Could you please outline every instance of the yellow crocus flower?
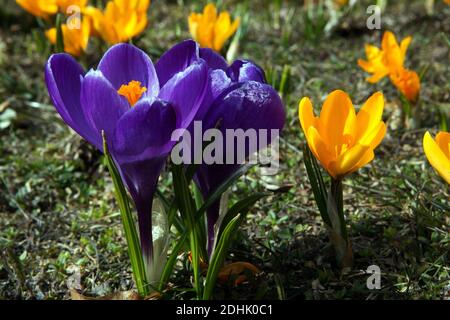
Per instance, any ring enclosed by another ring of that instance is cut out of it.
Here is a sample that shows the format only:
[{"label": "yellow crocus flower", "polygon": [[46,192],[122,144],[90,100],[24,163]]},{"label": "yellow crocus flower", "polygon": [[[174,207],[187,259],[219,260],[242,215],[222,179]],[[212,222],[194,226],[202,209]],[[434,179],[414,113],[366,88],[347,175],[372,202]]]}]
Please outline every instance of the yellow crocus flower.
[{"label": "yellow crocus flower", "polygon": [[[56,0],[58,6],[61,12],[66,13],[68,13],[67,11],[70,6],[76,6],[80,8],[80,10],[82,10],[86,7],[88,0]],[[74,13],[69,11],[69,14]]]},{"label": "yellow crocus flower", "polygon": [[450,132],[442,132],[437,133],[435,140],[434,140],[429,132],[426,132],[423,139],[423,146],[425,154],[428,160],[433,167],[442,178],[450,185]]},{"label": "yellow crocus flower", "polygon": [[40,17],[46,19],[50,16],[57,13],[58,9],[57,5],[56,0],[16,0],[16,3],[24,9],[36,17]]},{"label": "yellow crocus flower", "polygon": [[104,40],[110,44],[115,44],[121,42],[125,42],[144,31],[147,25],[147,11],[150,4],[150,0],[113,0],[108,2],[104,11],[98,9],[93,7],[87,7],[84,11],[84,13],[92,18],[94,27],[97,34],[101,36]]},{"label": "yellow crocus flower", "polygon": [[408,37],[402,40],[399,46],[394,34],[387,30],[383,35],[381,46],[381,49],[375,46],[369,44],[365,45],[367,60],[358,59],[358,63],[361,68],[367,72],[373,75],[367,79],[368,82],[375,83],[377,82],[387,75],[394,73],[403,68],[405,58],[407,49],[412,40],[412,37]]},{"label": "yellow crocus flower", "polygon": [[413,71],[406,69],[401,69],[396,72],[391,74],[390,78],[392,82],[396,87],[405,97],[408,101],[412,103],[416,103],[418,99],[420,91],[421,86],[420,79],[417,73]]},{"label": "yellow crocus flower", "polygon": [[340,179],[364,166],[374,159],[374,149],[380,144],[386,133],[386,126],[382,119],[384,104],[384,98],[381,92],[374,93],[365,103],[357,114],[350,98],[346,93],[340,90],[336,90],[329,94],[324,103],[319,118],[314,115],[313,107],[309,98],[305,97],[299,103],[299,119],[310,149],[321,164],[334,179]]},{"label": "yellow crocus flower", "polygon": [[227,40],[235,33],[239,26],[240,22],[240,18],[235,19],[232,23],[229,12],[225,11],[222,12],[218,15],[216,6],[211,3],[204,7],[203,13],[191,13],[188,19],[189,29],[192,36],[200,45],[202,47],[210,48],[218,52],[222,49]]},{"label": "yellow crocus flower", "polygon": [[[91,23],[87,17],[85,17],[80,23],[81,28],[74,28],[69,26],[65,24],[61,25],[63,37],[64,45],[64,51],[74,56],[78,56],[86,50],[88,44],[90,33]],[[46,34],[51,43],[55,44],[57,39],[57,32],[56,28],[52,28],[47,31]]]}]

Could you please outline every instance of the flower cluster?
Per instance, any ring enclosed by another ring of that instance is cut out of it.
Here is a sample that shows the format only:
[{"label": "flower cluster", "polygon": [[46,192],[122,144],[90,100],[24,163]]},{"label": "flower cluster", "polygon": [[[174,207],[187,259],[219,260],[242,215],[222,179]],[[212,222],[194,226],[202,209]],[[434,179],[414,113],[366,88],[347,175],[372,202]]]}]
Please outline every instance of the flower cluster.
[{"label": "flower cluster", "polygon": [[[60,12],[67,15],[67,22],[62,24],[61,27],[64,44],[64,51],[74,56],[78,56],[85,52],[88,46],[90,36],[97,36],[101,38],[106,42],[110,44],[115,44],[128,41],[139,34],[144,31],[148,23],[147,12],[150,5],[150,0],[135,0],[131,1],[111,0],[107,2],[104,10],[92,6],[88,6],[88,0],[16,0],[17,3],[33,15],[49,20],[51,16]],[[46,35],[52,44],[56,44],[57,40],[57,29],[54,27],[47,30]]]},{"label": "flower cluster", "polygon": [[[159,176],[169,154],[176,142],[171,134],[180,128],[189,130],[194,120],[202,120],[204,129],[213,128],[220,122],[219,130],[234,128],[246,129],[282,129],[286,117],[279,94],[266,83],[263,71],[250,61],[238,60],[229,67],[223,58],[210,49],[200,49],[195,41],[187,40],[176,45],[165,53],[155,65],[143,51],[129,44],[119,44],[112,47],[105,53],[96,70],[86,71],[68,54],[56,54],[50,57],[46,66],[46,82],[50,96],[58,112],[64,121],[81,136],[102,152],[102,131],[106,136],[109,150],[134,201],[137,210],[142,251],[147,263],[151,265],[153,259],[151,225],[152,202]],[[195,179],[205,199],[228,177],[239,168],[239,164],[233,165],[205,165],[200,166]],[[213,243],[214,228],[218,215],[218,205],[213,205],[208,212],[208,222],[210,226],[209,243]]]},{"label": "flower cluster", "polygon": [[412,103],[417,102],[420,90],[420,80],[417,73],[404,67],[405,58],[408,47],[412,40],[412,37],[408,37],[402,40],[399,46],[394,34],[390,31],[386,31],[383,36],[381,44],[381,48],[368,44],[365,47],[367,60],[358,59],[359,66],[367,72],[373,75],[367,79],[368,82],[375,83],[379,81],[386,76],[389,76],[393,84],[402,94],[406,99]]}]

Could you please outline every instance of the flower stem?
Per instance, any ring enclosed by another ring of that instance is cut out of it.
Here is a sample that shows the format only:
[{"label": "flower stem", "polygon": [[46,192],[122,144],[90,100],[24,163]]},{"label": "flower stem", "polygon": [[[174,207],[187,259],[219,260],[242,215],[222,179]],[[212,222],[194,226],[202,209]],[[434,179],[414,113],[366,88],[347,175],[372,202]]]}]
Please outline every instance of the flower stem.
[{"label": "flower stem", "polygon": [[337,261],[341,268],[348,268],[352,266],[353,262],[353,256],[351,242],[348,236],[347,227],[344,215],[343,204],[343,195],[342,180],[338,179],[332,179],[327,201],[327,206],[328,216],[331,223],[331,227],[329,227],[329,233],[330,239],[335,251]]}]

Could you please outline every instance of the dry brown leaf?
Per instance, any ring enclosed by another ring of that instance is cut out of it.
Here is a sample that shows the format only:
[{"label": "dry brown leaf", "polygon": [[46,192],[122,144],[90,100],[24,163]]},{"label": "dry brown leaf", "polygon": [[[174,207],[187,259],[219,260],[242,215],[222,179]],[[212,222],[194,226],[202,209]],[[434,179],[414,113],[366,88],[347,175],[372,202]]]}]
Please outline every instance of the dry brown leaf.
[{"label": "dry brown leaf", "polygon": [[113,293],[109,295],[97,297],[89,297],[81,294],[77,291],[73,289],[70,290],[71,299],[74,300],[140,300],[140,299],[139,295],[135,292],[130,290],[131,291],[122,291]]}]

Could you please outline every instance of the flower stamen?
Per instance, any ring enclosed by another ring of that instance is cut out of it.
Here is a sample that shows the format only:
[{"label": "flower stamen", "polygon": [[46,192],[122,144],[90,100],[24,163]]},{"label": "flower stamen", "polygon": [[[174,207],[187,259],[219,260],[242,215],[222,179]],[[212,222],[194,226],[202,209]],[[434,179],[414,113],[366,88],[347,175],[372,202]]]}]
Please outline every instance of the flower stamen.
[{"label": "flower stamen", "polygon": [[141,82],[133,80],[134,81],[130,81],[127,85],[123,85],[119,88],[118,93],[120,95],[124,96],[128,101],[132,107],[133,107],[142,96],[147,90],[147,88],[142,86],[141,87]]}]

